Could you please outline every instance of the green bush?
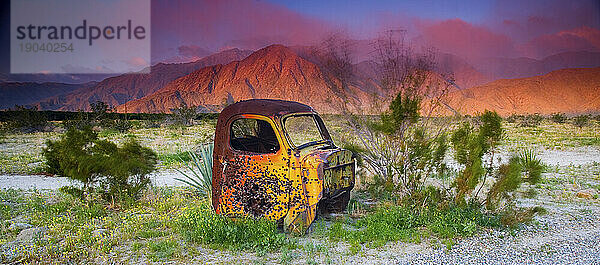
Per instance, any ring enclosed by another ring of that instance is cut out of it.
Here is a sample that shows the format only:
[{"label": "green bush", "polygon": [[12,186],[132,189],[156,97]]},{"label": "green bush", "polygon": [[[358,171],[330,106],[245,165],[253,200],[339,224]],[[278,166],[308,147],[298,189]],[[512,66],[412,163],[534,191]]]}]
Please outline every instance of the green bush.
[{"label": "green bush", "polygon": [[85,112],[79,111],[75,116],[70,118],[71,119],[64,120],[62,124],[64,128],[68,130],[72,129],[79,130],[84,130],[84,129],[93,127],[93,122],[90,118],[90,114]]},{"label": "green bush", "polygon": [[205,205],[184,209],[178,219],[178,226],[179,232],[183,235],[186,240],[207,245],[213,248],[255,251],[271,251],[281,247],[290,243],[283,234],[278,232],[276,223],[264,219],[244,218],[231,219],[225,216],[216,214],[209,205]]},{"label": "green bush", "polygon": [[552,121],[558,123],[565,123],[567,119],[565,115],[561,113],[553,113],[551,116]]},{"label": "green bush", "polygon": [[544,165],[534,152],[532,149],[526,149],[518,153],[519,161],[525,175],[524,181],[525,181],[531,184],[535,184],[539,182],[541,175],[544,170]]},{"label": "green bush", "polygon": [[484,164],[483,157],[486,153],[493,153],[503,134],[503,130],[501,124],[502,118],[495,112],[486,111],[481,118],[482,124],[479,128],[475,128],[469,123],[465,123],[457,130],[452,135],[451,140],[453,148],[455,152],[454,158],[463,168],[459,173],[454,181],[453,185],[456,189],[455,202],[459,204],[464,204],[466,198],[472,192],[489,170],[487,170]]},{"label": "green bush", "polygon": [[519,125],[522,127],[538,127],[541,123],[543,121],[544,117],[537,113],[533,114],[532,114],[524,116],[521,120]]},{"label": "green bush", "polygon": [[573,121],[573,124],[578,127],[581,128],[589,124],[590,116],[588,115],[578,115],[580,116],[576,116]]},{"label": "green bush", "polygon": [[497,173],[496,180],[488,192],[486,200],[486,207],[490,210],[495,210],[498,206],[501,199],[511,200],[510,194],[514,191],[520,186],[523,181],[521,175],[522,171],[522,167],[519,158],[513,155],[510,159],[508,164],[503,164],[498,167]]},{"label": "green bush", "polygon": [[129,120],[123,119],[117,119],[112,121],[111,128],[116,130],[120,132],[121,133],[125,133],[129,131],[133,126]]},{"label": "green bush", "polygon": [[523,116],[521,115],[516,114],[512,114],[506,118],[506,121],[510,123],[515,123],[523,118]]},{"label": "green bush", "polygon": [[193,105],[189,106],[184,102],[182,102],[180,106],[177,108],[171,109],[172,113],[171,116],[174,120],[175,124],[183,126],[189,126],[193,125],[194,120],[198,115],[198,106]]},{"label": "green bush", "polygon": [[132,139],[120,147],[110,141],[98,139],[97,133],[88,128],[81,131],[73,129],[68,130],[58,141],[46,141],[47,147],[43,149],[43,154],[46,159],[48,167],[48,172],[64,176],[82,183],[84,188],[79,191],[74,187],[70,188],[71,193],[83,196],[97,188],[104,198],[111,201],[137,197],[150,181],[147,175],[155,170],[156,154],[151,149],[143,147],[136,141]]},{"label": "green bush", "polygon": [[542,163],[531,150],[525,150],[511,157],[507,163],[494,167],[494,160],[495,150],[503,134],[500,117],[494,112],[486,111],[482,117],[482,124],[477,129],[467,123],[453,133],[451,141],[455,152],[455,159],[462,167],[459,171],[453,183],[455,195],[455,203],[460,206],[466,205],[469,197],[469,204],[481,205],[478,195],[482,189],[488,177],[494,178],[494,182],[488,191],[483,202],[488,210],[498,213],[513,208],[516,191],[524,181],[534,185],[539,181],[543,168]]}]

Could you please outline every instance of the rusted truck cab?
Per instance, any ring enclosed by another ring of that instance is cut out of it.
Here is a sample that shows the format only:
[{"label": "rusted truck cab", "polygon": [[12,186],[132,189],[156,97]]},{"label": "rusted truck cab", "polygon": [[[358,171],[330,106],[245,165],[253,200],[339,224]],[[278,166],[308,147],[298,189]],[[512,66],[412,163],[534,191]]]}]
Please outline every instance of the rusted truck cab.
[{"label": "rusted truck cab", "polygon": [[318,212],[333,212],[345,210],[355,181],[355,161],[352,152],[335,146],[322,120],[315,110],[308,106],[297,102],[278,100],[254,99],[235,103],[225,108],[219,115],[216,128],[213,156],[212,204],[217,213],[233,217],[247,216],[262,217],[280,222],[286,231],[303,234],[314,220]]}]

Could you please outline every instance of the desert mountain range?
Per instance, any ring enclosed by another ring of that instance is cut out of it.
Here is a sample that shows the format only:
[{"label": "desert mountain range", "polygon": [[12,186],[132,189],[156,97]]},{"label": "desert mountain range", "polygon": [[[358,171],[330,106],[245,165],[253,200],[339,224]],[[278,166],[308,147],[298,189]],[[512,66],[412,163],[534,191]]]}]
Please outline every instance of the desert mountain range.
[{"label": "desert mountain range", "polygon": [[531,113],[550,114],[558,112],[569,113],[588,113],[600,111],[600,67],[594,68],[573,68],[557,70],[544,75],[517,79],[502,79],[483,85],[451,92],[448,96],[448,102],[456,110],[464,114],[472,114],[481,113],[486,110],[495,110],[501,115],[509,115],[515,113]]},{"label": "desert mountain range", "polygon": [[[0,108],[9,108],[16,104],[31,105],[47,110],[61,110],[72,111],[89,109],[90,102],[103,101],[122,112],[168,112],[184,103],[197,106],[204,111],[217,111],[226,100],[240,100],[254,98],[272,98],[292,100],[306,103],[323,113],[338,112],[340,101],[353,101],[369,105],[373,99],[373,94],[383,95],[374,75],[373,63],[369,61],[359,62],[353,66],[354,75],[341,90],[339,80],[323,71],[315,61],[294,49],[279,45],[272,45],[256,51],[232,49],[220,52],[190,63],[176,64],[160,63],[152,66],[150,73],[131,73],[107,78],[99,82],[75,84],[19,82],[0,82]],[[556,112],[575,113],[600,111],[600,67],[600,53],[591,52],[572,52],[554,55],[540,60],[525,58],[491,58],[471,64],[452,54],[442,54],[438,56],[438,72],[453,73],[455,87],[448,97],[448,104],[462,113],[472,114],[487,109],[493,109],[504,115],[515,113],[551,113]]]}]

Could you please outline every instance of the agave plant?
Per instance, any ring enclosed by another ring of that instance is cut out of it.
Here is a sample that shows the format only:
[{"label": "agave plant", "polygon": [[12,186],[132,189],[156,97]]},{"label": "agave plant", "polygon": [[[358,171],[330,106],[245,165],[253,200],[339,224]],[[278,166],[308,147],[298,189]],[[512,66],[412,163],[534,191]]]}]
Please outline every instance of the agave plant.
[{"label": "agave plant", "polygon": [[203,196],[205,196],[210,200],[212,196],[212,167],[213,163],[212,158],[214,145],[212,143],[208,144],[203,144],[199,150],[199,154],[192,152],[188,152],[190,159],[189,161],[183,161],[185,170],[176,169],[185,177],[184,179],[176,178],[175,179],[188,185],[195,189]]},{"label": "agave plant", "polygon": [[532,184],[539,182],[542,173],[544,169],[544,165],[541,160],[537,157],[536,153],[531,149],[526,149],[521,151],[518,155],[519,161],[522,167],[522,169],[526,176],[524,180]]}]

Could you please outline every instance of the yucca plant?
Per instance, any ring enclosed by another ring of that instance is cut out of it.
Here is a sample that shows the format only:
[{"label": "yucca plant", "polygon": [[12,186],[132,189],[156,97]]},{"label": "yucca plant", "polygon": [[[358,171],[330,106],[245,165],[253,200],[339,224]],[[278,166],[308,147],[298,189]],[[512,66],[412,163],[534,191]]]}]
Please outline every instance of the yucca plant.
[{"label": "yucca plant", "polygon": [[177,169],[177,171],[185,177],[184,179],[176,178],[175,179],[188,185],[197,190],[201,196],[206,196],[210,201],[212,198],[212,167],[213,163],[212,158],[214,145],[211,143],[209,144],[203,144],[199,150],[199,154],[192,152],[188,152],[190,159],[189,161],[182,161],[184,165],[184,170]]},{"label": "yucca plant", "polygon": [[537,157],[536,153],[531,149],[526,149],[521,151],[518,155],[519,161],[523,170],[523,173],[525,173],[526,178],[523,179],[531,184],[535,184],[539,181],[544,169],[544,165],[541,160]]}]

